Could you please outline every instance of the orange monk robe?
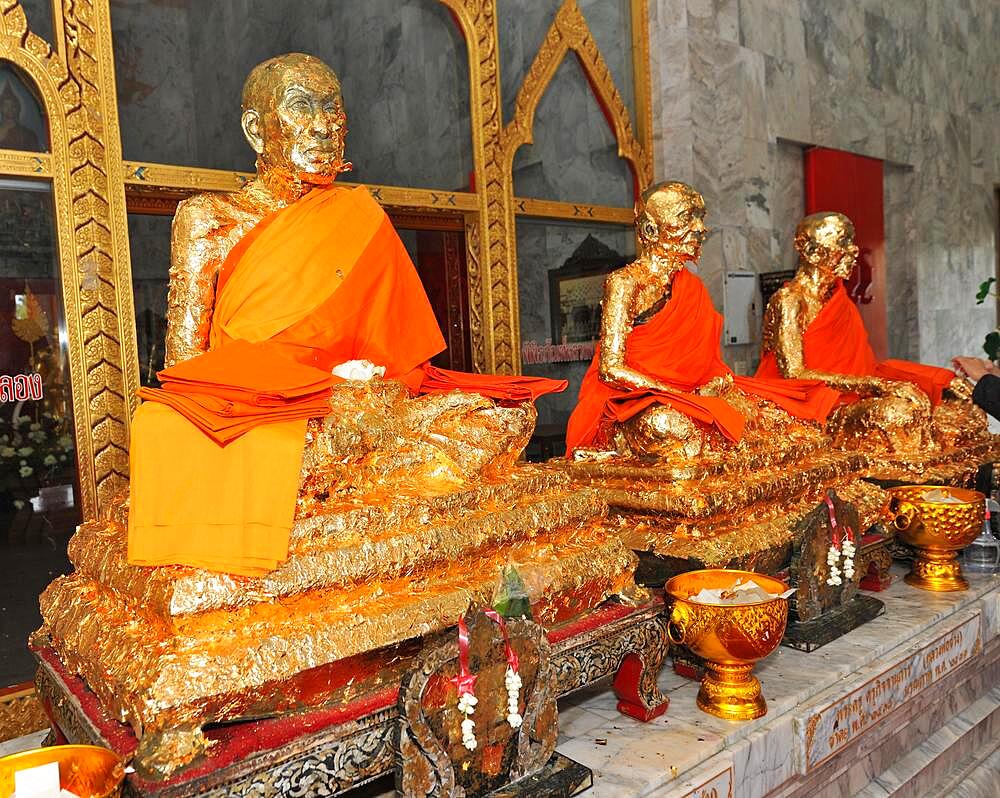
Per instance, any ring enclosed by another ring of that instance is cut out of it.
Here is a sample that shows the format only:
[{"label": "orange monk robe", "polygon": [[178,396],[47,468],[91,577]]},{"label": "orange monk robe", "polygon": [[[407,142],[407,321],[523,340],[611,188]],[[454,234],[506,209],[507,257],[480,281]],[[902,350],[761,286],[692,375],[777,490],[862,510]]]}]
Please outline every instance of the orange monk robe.
[{"label": "orange monk robe", "polygon": [[[948,369],[895,359],[878,361],[874,354],[859,310],[848,294],[841,280],[833,294],[803,334],[803,357],[806,368],[829,373],[875,377],[912,383],[928,395],[933,406],[940,403],[943,391],[956,376]],[[757,371],[757,377],[774,378],[782,376],[774,352],[766,352]],[[840,403],[853,403],[859,399],[857,394],[841,393],[839,399]]]},{"label": "orange monk robe", "polygon": [[[349,360],[368,360],[386,368],[386,378],[403,380],[415,390],[425,380],[424,363],[446,347],[420,280],[388,218],[365,189],[317,188],[294,204],[263,219],[231,252],[219,273],[209,352],[159,373],[164,387],[139,392],[146,401],[137,411],[132,424],[129,562],[140,565],[182,564],[254,577],[270,571],[286,558],[298,487],[307,418],[327,415],[332,367]],[[469,375],[501,394],[511,378]],[[511,386],[516,399],[525,393],[522,385]]]},{"label": "orange monk robe", "polygon": [[[721,358],[720,337],[723,322],[701,280],[685,268],[673,277],[670,297],[662,309],[649,321],[634,328],[627,339],[625,361],[629,366],[662,382],[681,393],[677,394],[652,391],[625,391],[614,388],[601,381],[599,374],[599,348],[582,382],[578,403],[569,421],[567,432],[567,453],[581,446],[608,443],[600,437],[610,423],[626,421],[655,404],[665,404],[703,424],[716,427],[727,439],[737,442],[743,437],[746,418],[722,398],[696,395],[693,391],[716,377],[734,374]],[[734,376],[737,386],[746,392],[775,403],[793,415],[810,420],[824,420],[836,401],[837,394],[816,381],[790,381],[753,379]]]}]

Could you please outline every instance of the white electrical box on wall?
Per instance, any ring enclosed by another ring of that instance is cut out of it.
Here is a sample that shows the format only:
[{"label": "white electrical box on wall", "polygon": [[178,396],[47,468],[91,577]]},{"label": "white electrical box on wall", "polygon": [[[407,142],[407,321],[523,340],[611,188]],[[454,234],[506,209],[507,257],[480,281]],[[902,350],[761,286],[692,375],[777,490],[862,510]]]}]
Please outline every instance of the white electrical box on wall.
[{"label": "white electrical box on wall", "polygon": [[748,271],[739,271],[724,273],[724,311],[725,323],[723,344],[728,345],[749,344],[756,341],[760,327],[760,301],[757,282],[757,273]]}]

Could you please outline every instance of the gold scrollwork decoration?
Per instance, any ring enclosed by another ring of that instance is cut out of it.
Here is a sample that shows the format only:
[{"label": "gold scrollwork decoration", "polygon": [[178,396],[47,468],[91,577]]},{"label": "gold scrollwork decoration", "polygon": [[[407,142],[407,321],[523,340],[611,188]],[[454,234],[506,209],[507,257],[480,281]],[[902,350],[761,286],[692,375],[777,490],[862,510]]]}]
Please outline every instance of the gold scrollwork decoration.
[{"label": "gold scrollwork decoration", "polygon": [[[138,383],[137,363],[122,354],[135,352],[135,336],[122,180],[114,165],[119,164],[117,114],[114,93],[101,90],[113,83],[108,2],[76,0],[56,15],[63,28],[56,33],[63,45],[57,50],[29,30],[24,12],[17,0],[0,1],[0,57],[14,64],[36,88],[49,122],[51,153],[29,156],[40,164],[33,177],[51,176],[59,250],[61,292],[64,301],[80,481],[80,500],[84,517],[93,517],[127,481],[127,425],[136,398],[132,387]],[[0,169],[18,174],[29,161],[9,156],[0,160]]]}]

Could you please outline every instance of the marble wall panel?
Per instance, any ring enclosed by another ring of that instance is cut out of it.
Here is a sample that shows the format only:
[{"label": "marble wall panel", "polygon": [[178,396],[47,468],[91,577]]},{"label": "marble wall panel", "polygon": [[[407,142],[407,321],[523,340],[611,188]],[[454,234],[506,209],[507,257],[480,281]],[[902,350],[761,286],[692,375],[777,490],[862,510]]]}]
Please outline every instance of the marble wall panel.
[{"label": "marble wall panel", "polygon": [[571,54],[564,59],[540,101],[534,119],[533,142],[520,147],[515,156],[513,166],[514,192],[518,196],[627,207],[634,203],[632,172],[628,164],[618,156],[618,148],[612,131],[591,90],[584,72],[577,58]]},{"label": "marble wall panel", "polygon": [[[651,12],[653,51],[661,40],[688,60],[665,67],[662,55],[653,76],[655,97],[662,86],[672,108],[690,108],[691,131],[663,116],[665,101],[654,104],[658,176],[686,174],[705,195],[719,239],[705,247],[718,258],[701,269],[717,306],[721,306],[721,273],[741,259],[745,268],[775,268],[795,265],[789,237],[802,211],[801,150],[788,150],[782,140],[835,148],[887,160],[885,185],[888,319],[892,355],[945,364],[957,351],[978,351],[984,334],[996,324],[994,306],[975,306],[975,286],[996,270],[997,213],[994,186],[1000,183],[1000,53],[994,45],[1000,33],[1000,5],[990,0],[963,0],[945,4],[923,0],[739,0],[739,57],[734,56],[726,31],[729,4],[712,0],[688,0],[685,26],[663,22],[665,0]],[[748,53],[763,56],[763,101],[753,82],[739,84],[734,62],[753,63]],[[747,114],[734,113],[734,94],[746,97]],[[762,168],[757,140],[765,140],[768,168]],[[746,358],[743,349],[725,350],[730,361]],[[768,246],[759,246],[754,230],[767,230]]]}]

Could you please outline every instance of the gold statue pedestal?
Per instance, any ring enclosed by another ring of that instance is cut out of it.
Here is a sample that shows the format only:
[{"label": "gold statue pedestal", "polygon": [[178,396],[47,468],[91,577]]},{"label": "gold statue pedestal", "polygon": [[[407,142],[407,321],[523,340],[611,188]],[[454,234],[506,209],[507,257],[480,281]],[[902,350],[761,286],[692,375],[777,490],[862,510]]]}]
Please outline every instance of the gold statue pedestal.
[{"label": "gold statue pedestal", "polygon": [[859,508],[866,529],[878,520],[885,501],[883,491],[859,479],[869,464],[865,454],[832,451],[827,438],[817,433],[804,439],[764,449],[762,440],[756,450],[716,451],[696,461],[652,462],[616,457],[603,460],[550,461],[550,467],[567,471],[579,486],[594,489],[611,508],[609,523],[618,529],[627,546],[639,555],[638,583],[656,587],[679,573],[705,568],[745,568],[774,575],[785,568],[791,553],[797,523],[813,509],[831,487]]},{"label": "gold statue pedestal", "polygon": [[280,715],[353,700],[397,682],[410,640],[451,626],[469,606],[490,605],[505,569],[513,565],[524,580],[536,622],[553,627],[596,607],[609,596],[633,591],[634,556],[600,522],[603,505],[595,493],[577,490],[566,477],[524,466],[503,479],[435,497],[386,497],[382,503],[326,507],[321,515],[300,519],[293,529],[289,560],[269,575],[254,579],[173,566],[148,568],[126,564],[126,507],[106,523],[84,524],[71,541],[69,553],[77,571],[54,582],[40,597],[44,626],[34,637],[35,648],[53,647],[68,670],[80,674],[101,704],[138,732],[137,768],[149,776],[165,776],[199,758],[210,747],[200,728],[208,724]]},{"label": "gold statue pedestal", "polygon": [[[893,488],[889,490],[890,497],[887,512],[902,541],[914,549],[914,557],[910,571],[904,578],[907,583],[920,589],[937,592],[950,592],[968,589],[968,583],[962,575],[957,552],[971,543],[982,529],[985,517],[985,495],[976,491],[946,486],[919,485]],[[945,500],[930,501],[924,497],[934,491]]]}]

